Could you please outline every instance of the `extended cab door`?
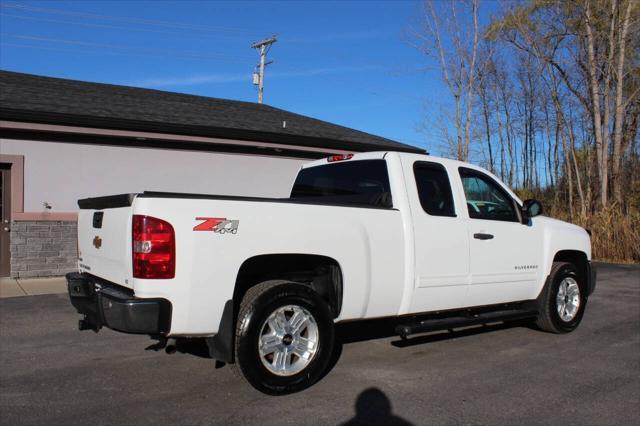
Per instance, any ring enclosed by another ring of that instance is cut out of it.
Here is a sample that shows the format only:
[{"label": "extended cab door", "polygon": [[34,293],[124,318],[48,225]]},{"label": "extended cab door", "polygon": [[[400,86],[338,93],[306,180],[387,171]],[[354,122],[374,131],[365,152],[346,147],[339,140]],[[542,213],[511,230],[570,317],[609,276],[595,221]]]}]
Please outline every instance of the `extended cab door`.
[{"label": "extended cab door", "polygon": [[410,308],[410,312],[423,312],[458,308],[464,306],[469,279],[469,247],[467,221],[461,215],[463,207],[454,201],[449,173],[442,163],[428,161],[416,161],[404,167],[414,229],[415,253],[415,286]]},{"label": "extended cab door", "polygon": [[528,224],[522,224],[518,204],[501,185],[489,175],[475,169],[459,167],[460,180],[466,200],[468,223],[471,280],[467,297],[467,306],[476,306],[531,299],[537,290],[536,281],[541,263],[542,251],[542,234],[531,220]]}]

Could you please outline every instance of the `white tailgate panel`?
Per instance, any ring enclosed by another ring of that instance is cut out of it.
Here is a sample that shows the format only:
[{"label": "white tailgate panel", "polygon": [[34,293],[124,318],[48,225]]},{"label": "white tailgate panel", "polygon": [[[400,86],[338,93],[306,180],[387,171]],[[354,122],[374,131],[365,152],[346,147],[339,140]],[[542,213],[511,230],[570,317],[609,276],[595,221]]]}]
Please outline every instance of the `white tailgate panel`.
[{"label": "white tailgate panel", "polygon": [[[80,270],[132,289],[131,278],[131,207],[122,207],[100,210],[80,210],[78,224],[78,241]],[[104,215],[101,228],[97,229],[93,227],[93,213],[102,211]]]}]

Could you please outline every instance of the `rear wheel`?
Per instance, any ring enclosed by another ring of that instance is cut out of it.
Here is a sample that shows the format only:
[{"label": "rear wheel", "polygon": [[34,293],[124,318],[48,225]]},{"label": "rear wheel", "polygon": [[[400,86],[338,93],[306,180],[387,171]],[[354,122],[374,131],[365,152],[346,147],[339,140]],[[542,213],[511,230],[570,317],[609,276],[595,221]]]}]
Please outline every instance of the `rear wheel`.
[{"label": "rear wheel", "polygon": [[576,266],[568,262],[554,262],[552,268],[549,279],[538,301],[539,305],[539,315],[537,321],[537,326],[543,330],[555,333],[565,333],[573,331],[581,321],[587,301],[584,283],[577,270]]},{"label": "rear wheel", "polygon": [[243,377],[254,387],[264,393],[275,395],[297,392],[311,385],[321,377],[326,368],[332,352],[334,341],[333,323],[328,306],[314,290],[306,285],[284,281],[266,281],[250,289],[243,298],[237,320],[235,351],[236,365]]}]

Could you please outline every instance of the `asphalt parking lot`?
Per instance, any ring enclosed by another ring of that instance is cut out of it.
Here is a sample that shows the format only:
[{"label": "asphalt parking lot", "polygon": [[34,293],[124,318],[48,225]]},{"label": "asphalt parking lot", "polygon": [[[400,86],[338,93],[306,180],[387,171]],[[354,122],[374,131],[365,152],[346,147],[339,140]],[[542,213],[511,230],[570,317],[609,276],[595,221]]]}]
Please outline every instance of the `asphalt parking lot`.
[{"label": "asphalt parking lot", "polygon": [[[226,367],[216,369],[213,360],[200,356],[197,344],[173,355],[144,349],[154,342],[147,338],[104,330],[99,333],[77,331],[77,316],[65,295],[30,296],[0,299],[0,420],[2,424],[250,424],[517,424],[640,424],[640,266],[600,265],[597,291],[590,300],[580,329],[569,335],[553,335],[537,331],[522,324],[489,326],[417,337],[403,344],[397,336],[345,343],[337,363],[321,382],[301,393],[282,397],[268,397],[253,390]],[[354,333],[377,331],[376,322],[356,330],[341,328],[344,340],[352,340]]]}]

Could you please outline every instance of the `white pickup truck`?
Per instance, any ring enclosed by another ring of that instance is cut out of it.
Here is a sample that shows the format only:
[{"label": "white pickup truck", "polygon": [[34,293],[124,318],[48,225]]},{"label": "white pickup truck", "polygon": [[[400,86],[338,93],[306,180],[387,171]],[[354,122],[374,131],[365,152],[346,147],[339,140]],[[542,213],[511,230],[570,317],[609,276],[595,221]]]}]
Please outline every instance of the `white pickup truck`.
[{"label": "white pickup truck", "polygon": [[250,384],[264,393],[277,394],[299,391],[317,381],[325,372],[334,347],[334,325],[340,322],[388,317],[402,339],[412,334],[501,321],[531,319],[543,330],[558,333],[570,332],[580,324],[588,298],[595,288],[595,271],[591,265],[590,235],[578,226],[541,216],[541,204],[534,200],[521,201],[504,183],[487,171],[469,164],[425,155],[390,152],[375,152],[350,155],[339,155],[305,164],[296,178],[289,198],[283,199],[149,192],[79,200],[79,271],[67,275],[69,299],[83,317],[78,327],[98,331],[102,325],[121,332],[147,334],[165,343],[174,339],[205,338],[212,358],[235,365]]}]

